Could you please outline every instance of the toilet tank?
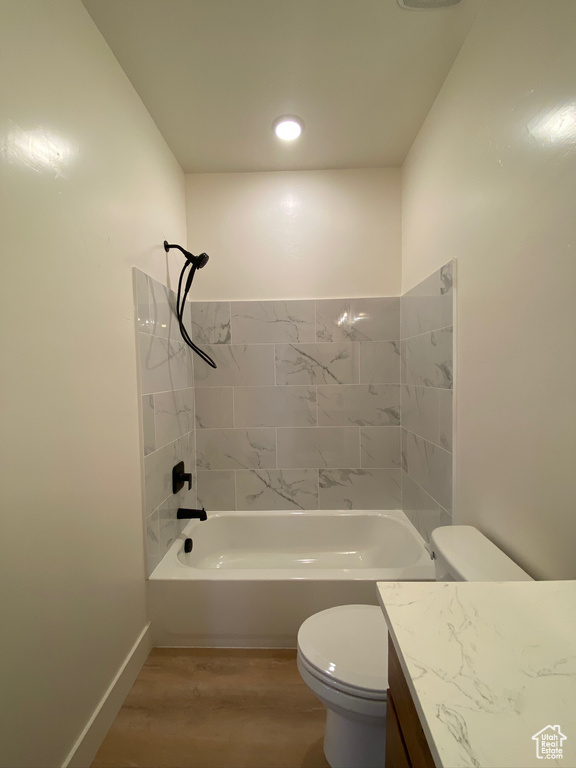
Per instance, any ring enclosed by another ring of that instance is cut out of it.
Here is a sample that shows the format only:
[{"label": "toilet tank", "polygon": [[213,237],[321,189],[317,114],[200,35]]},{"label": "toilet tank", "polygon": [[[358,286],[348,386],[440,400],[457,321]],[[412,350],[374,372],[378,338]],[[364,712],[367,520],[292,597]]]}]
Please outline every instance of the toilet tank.
[{"label": "toilet tank", "polygon": [[473,526],[455,525],[436,528],[431,534],[431,546],[435,563],[436,581],[519,581],[532,580],[530,576]]}]

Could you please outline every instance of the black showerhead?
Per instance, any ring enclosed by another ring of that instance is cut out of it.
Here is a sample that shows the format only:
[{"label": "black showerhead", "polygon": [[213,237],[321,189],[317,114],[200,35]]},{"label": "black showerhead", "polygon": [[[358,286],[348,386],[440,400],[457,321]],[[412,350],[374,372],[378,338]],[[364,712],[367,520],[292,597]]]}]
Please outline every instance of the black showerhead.
[{"label": "black showerhead", "polygon": [[207,263],[209,259],[209,256],[205,253],[203,253],[198,256],[194,257],[193,257],[196,261],[196,268],[199,269],[203,268]]},{"label": "black showerhead", "polygon": [[196,269],[200,269],[204,267],[207,263],[210,257],[205,253],[195,256],[180,246],[176,244],[170,244],[165,240],[163,244],[166,252],[167,252],[172,248],[176,248],[181,251],[186,258],[189,263],[193,265]]}]

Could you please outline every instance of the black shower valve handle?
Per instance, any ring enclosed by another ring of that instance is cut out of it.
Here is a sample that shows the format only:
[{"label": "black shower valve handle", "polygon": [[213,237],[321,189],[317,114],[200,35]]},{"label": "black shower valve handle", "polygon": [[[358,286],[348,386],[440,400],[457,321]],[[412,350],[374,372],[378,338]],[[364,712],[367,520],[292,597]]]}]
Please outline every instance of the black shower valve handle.
[{"label": "black shower valve handle", "polygon": [[183,488],[185,483],[188,482],[188,490],[191,490],[192,484],[192,474],[185,472],[184,462],[182,461],[173,467],[172,476],[172,489],[174,494],[178,493]]}]

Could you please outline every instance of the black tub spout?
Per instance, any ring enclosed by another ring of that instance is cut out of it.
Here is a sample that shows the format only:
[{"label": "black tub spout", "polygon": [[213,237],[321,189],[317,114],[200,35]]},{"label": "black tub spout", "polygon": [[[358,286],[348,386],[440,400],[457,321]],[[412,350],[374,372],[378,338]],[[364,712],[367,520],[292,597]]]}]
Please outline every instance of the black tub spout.
[{"label": "black tub spout", "polygon": [[205,508],[199,509],[189,509],[179,508],[177,512],[177,519],[198,519],[201,521],[207,520],[207,514]]}]

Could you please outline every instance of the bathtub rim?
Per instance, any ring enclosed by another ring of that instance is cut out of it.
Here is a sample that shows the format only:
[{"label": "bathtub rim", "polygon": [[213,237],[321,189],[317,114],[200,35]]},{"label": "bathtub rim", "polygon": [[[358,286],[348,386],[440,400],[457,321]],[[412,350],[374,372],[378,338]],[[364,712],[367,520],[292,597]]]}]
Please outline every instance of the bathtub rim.
[{"label": "bathtub rim", "polygon": [[198,520],[191,520],[177,537],[149,577],[147,581],[282,581],[365,581],[369,582],[398,580],[405,581],[425,581],[434,580],[434,565],[424,540],[402,510],[227,510],[208,513],[211,519],[227,517],[325,517],[344,516],[348,517],[365,516],[387,518],[405,527],[418,544],[421,551],[417,562],[411,565],[392,568],[316,569],[307,570],[293,569],[236,569],[194,568],[181,562],[178,557],[178,552],[183,548],[184,542],[202,522]]}]

